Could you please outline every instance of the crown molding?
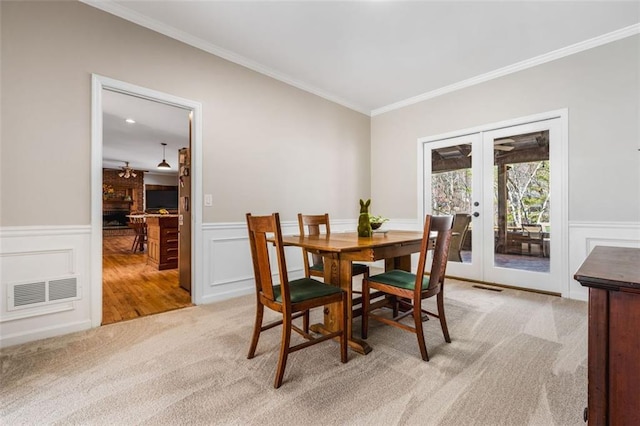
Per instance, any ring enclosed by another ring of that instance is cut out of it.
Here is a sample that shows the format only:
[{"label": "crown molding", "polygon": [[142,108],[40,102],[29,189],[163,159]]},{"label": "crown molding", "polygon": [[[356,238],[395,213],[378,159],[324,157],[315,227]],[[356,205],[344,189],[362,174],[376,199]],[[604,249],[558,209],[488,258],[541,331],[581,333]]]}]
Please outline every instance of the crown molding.
[{"label": "crown molding", "polygon": [[628,37],[640,34],[640,24],[636,24],[581,42],[532,58],[478,76],[413,97],[376,109],[371,111],[371,117],[408,106],[449,93],[501,77],[559,59],[593,48],[619,40]]},{"label": "crown molding", "polygon": [[372,110],[356,105],[330,93],[324,91],[288,76],[247,58],[198,38],[127,8],[111,1],[87,0],[78,0],[83,3],[164,35],[234,63],[345,107],[371,117],[402,108],[501,77],[559,59],[634,35],[640,34],[640,24],[636,24],[532,58],[428,92]]},{"label": "crown molding", "polygon": [[147,17],[139,13],[111,1],[79,0],[80,2],[114,15],[199,49],[277,80],[355,111],[370,116],[370,110],[361,106],[351,103],[341,98],[299,81],[291,77],[264,66],[247,58],[193,36],[161,22]]}]

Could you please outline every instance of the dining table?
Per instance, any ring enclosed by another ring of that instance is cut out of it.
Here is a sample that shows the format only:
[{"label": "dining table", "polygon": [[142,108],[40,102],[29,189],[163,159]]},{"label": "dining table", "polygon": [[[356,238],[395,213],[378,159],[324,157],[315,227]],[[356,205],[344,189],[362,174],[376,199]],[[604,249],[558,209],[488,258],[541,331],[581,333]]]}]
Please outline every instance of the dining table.
[{"label": "dining table", "polygon": [[[395,230],[386,230],[379,232],[374,232],[371,237],[359,237],[356,232],[334,232],[327,234],[299,236],[283,236],[282,240],[285,246],[298,246],[323,257],[324,267],[324,282],[337,286],[347,292],[349,302],[347,328],[349,348],[361,354],[368,354],[372,349],[366,342],[354,336],[352,323],[354,315],[361,314],[361,310],[354,310],[354,305],[352,281],[352,261],[370,262],[384,260],[385,272],[394,269],[411,271],[411,253],[420,252],[423,233],[419,231]],[[340,312],[337,306],[329,305],[324,308],[324,322],[310,326],[313,332],[323,333],[339,329]]]}]

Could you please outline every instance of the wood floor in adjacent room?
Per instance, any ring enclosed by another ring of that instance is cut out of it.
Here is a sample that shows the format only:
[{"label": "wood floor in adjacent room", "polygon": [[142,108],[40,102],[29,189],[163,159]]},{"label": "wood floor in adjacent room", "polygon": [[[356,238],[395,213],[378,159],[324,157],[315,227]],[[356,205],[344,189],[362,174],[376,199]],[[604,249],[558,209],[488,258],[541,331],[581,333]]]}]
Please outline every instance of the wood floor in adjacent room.
[{"label": "wood floor in adjacent room", "polygon": [[103,241],[103,314],[102,325],[131,319],[185,307],[192,306],[190,294],[179,286],[178,269],[160,271],[147,264],[147,252],[131,252],[133,236],[104,236]]}]

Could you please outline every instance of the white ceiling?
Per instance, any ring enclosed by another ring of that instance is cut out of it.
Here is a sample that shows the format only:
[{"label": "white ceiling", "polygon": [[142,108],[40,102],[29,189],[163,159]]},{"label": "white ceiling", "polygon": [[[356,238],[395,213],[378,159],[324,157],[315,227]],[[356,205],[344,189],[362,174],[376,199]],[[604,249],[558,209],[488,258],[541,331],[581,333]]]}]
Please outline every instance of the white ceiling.
[{"label": "white ceiling", "polygon": [[[91,5],[336,102],[366,114],[374,114],[450,89],[507,73],[613,39],[640,32],[640,1],[357,1],[104,1],[82,0]],[[166,119],[160,119],[157,124],[145,123],[157,132]],[[113,151],[112,159],[131,161],[117,156]],[[158,157],[162,151],[156,138]],[[109,147],[105,139],[105,157]]]},{"label": "white ceiling", "polygon": [[[137,170],[145,170],[152,174],[158,174],[177,175],[178,163],[178,149],[189,146],[189,111],[176,107],[107,90],[103,90],[102,98],[103,116],[103,168],[118,169],[125,166],[125,162],[130,162],[129,166]],[[166,154],[166,161],[171,165],[171,170],[158,170],[157,165],[163,160],[163,142],[168,144],[165,148]],[[136,121],[132,124],[125,122],[128,117]]]}]

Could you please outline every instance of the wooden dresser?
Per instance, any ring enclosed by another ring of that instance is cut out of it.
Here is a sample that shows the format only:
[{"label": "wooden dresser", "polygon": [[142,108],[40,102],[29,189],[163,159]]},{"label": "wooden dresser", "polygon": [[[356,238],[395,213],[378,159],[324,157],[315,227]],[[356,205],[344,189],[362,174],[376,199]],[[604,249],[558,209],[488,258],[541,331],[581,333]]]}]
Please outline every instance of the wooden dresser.
[{"label": "wooden dresser", "polygon": [[178,215],[146,215],[148,250],[148,263],[156,267],[160,270],[178,268],[179,252]]},{"label": "wooden dresser", "polygon": [[608,247],[596,246],[573,277],[584,286],[589,287],[588,376],[588,405],[587,412],[589,425],[640,425],[640,249],[636,248]]}]

